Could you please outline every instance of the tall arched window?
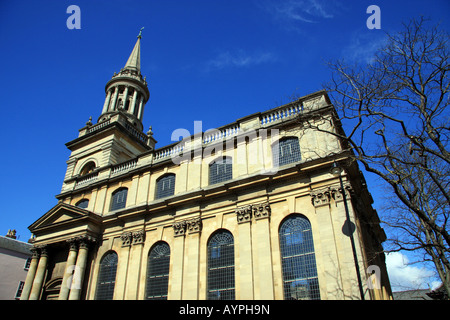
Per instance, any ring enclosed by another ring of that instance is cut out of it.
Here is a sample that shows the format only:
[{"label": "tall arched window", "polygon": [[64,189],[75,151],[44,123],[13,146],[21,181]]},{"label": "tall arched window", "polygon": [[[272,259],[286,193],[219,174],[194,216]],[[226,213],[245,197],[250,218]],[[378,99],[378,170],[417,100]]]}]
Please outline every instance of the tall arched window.
[{"label": "tall arched window", "polygon": [[214,184],[226,181],[232,179],[232,159],[229,157],[224,157],[215,161],[211,164],[209,166],[209,184]]},{"label": "tall arched window", "polygon": [[174,194],[175,186],[175,174],[168,174],[158,179],[156,183],[156,199],[158,199],[170,196]]},{"label": "tall arched window", "polygon": [[274,164],[278,164],[278,166],[286,165],[287,164],[297,162],[301,160],[301,154],[300,149],[299,142],[297,137],[286,137],[288,138],[283,138],[273,145],[272,149],[273,157]]},{"label": "tall arched window", "polygon": [[292,215],[285,220],[280,227],[279,234],[282,263],[282,267],[284,291],[284,298],[287,300],[320,300],[320,295],[312,232],[310,222],[304,217],[300,215]]},{"label": "tall arched window", "polygon": [[213,235],[210,239],[207,246],[208,256],[207,299],[214,300],[231,300],[235,299],[235,277],[234,254],[234,239],[232,234],[226,230],[220,230]]},{"label": "tall arched window", "polygon": [[146,300],[167,300],[168,290],[169,269],[170,265],[170,248],[168,244],[164,242],[159,242],[154,245],[149,254],[148,261],[147,273],[146,292]]},{"label": "tall arched window", "polygon": [[117,254],[113,250],[104,256],[100,264],[100,266],[97,284],[95,300],[111,300],[113,299],[117,268],[118,258]]},{"label": "tall arched window", "polygon": [[125,208],[126,204],[127,197],[127,193],[128,189],[126,188],[121,188],[113,192],[112,196],[111,203],[110,211],[112,211],[120,209]]}]

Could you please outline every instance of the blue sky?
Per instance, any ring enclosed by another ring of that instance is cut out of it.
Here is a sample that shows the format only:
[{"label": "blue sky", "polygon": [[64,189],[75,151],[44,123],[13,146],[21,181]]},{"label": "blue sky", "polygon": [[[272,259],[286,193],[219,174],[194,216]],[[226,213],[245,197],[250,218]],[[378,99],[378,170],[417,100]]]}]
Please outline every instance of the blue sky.
[{"label": "blue sky", "polygon": [[[169,144],[172,131],[181,127],[193,131],[194,121],[202,120],[204,130],[224,125],[249,114],[269,109],[288,102],[292,95],[302,96],[320,90],[331,74],[324,63],[331,59],[345,59],[351,62],[369,61],[374,50],[385,40],[385,32],[393,33],[401,29],[401,23],[423,14],[449,31],[450,2],[445,0],[416,1],[342,0],[142,0],[4,1],[0,1],[0,40],[2,124],[0,128],[2,143],[0,162],[2,183],[1,188],[0,234],[5,235],[8,229],[16,229],[21,241],[26,241],[30,235],[27,227],[57,203],[54,196],[60,192],[69,154],[64,144],[74,139],[91,115],[96,122],[105,99],[104,86],[114,73],[123,67],[134,45],[140,28],[144,26],[141,49],[141,71],[147,79],[151,96],[144,113],[145,130],[151,125],[159,147]],[[374,4],[381,8],[381,30],[370,30],[366,27],[367,7]],[[66,8],[73,3],[81,8],[81,29],[68,30]],[[380,208],[378,184],[368,177],[369,189],[374,194],[376,208]]]}]

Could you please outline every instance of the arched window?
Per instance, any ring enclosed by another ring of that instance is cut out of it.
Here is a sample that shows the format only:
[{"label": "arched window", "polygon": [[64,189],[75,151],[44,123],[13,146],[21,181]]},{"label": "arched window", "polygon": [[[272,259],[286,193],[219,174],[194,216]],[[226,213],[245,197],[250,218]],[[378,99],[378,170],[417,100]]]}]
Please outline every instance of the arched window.
[{"label": "arched window", "polygon": [[211,164],[209,166],[209,184],[214,184],[226,181],[232,179],[232,159],[229,157],[224,157],[215,161]]},{"label": "arched window", "polygon": [[175,174],[168,174],[158,179],[156,183],[156,199],[158,199],[170,196],[174,194],[175,186]]},{"label": "arched window", "polygon": [[279,231],[280,247],[281,251],[284,294],[285,300],[320,300],[320,295],[312,232],[310,222],[304,217],[300,215],[294,215],[287,218],[282,224]]},{"label": "arched window", "polygon": [[234,239],[232,234],[228,231],[224,230],[220,230],[213,235],[210,239],[207,246],[208,254],[207,299],[214,300],[231,300],[235,299],[235,277],[234,254]]},{"label": "arched window", "polygon": [[100,266],[98,277],[95,300],[111,300],[113,299],[116,276],[118,257],[116,253],[112,251],[106,254],[101,261]]},{"label": "arched window", "polygon": [[96,166],[94,162],[93,161],[89,161],[89,162],[85,164],[80,172],[80,176],[82,176],[86,175],[90,173],[94,170]]},{"label": "arched window", "polygon": [[168,244],[164,242],[159,242],[154,245],[149,254],[148,261],[147,273],[146,292],[146,300],[167,300],[168,290],[168,284],[170,261],[170,248]]},{"label": "arched window", "polygon": [[80,208],[85,209],[87,208],[89,203],[89,199],[83,199],[81,200],[76,203],[76,207]]},{"label": "arched window", "polygon": [[273,145],[272,149],[273,157],[274,164],[280,166],[300,161],[301,159],[301,154],[300,149],[299,142],[297,137],[286,137],[288,138],[283,138]]},{"label": "arched window", "polygon": [[110,211],[112,211],[120,209],[125,208],[127,197],[127,193],[128,189],[126,188],[121,188],[112,193],[112,197]]}]

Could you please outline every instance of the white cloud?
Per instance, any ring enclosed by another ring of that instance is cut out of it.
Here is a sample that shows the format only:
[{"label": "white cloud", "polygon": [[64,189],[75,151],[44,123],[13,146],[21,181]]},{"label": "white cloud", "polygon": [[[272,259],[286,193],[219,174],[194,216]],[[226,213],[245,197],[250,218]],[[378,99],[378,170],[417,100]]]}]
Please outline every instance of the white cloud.
[{"label": "white cloud", "polygon": [[309,23],[315,23],[322,19],[334,18],[333,12],[330,8],[330,1],[318,0],[296,0],[280,1],[276,1],[267,1],[260,4],[264,9],[274,15],[276,19],[283,21],[289,20],[294,21],[299,21]]},{"label": "white cloud", "polygon": [[249,54],[242,50],[239,50],[235,52],[226,51],[221,53],[216,57],[207,62],[207,70],[216,69],[221,69],[229,67],[247,67],[269,62],[274,61],[275,59],[272,53],[266,52],[261,52]]},{"label": "white cloud", "polygon": [[351,36],[349,44],[343,49],[342,54],[345,59],[352,62],[370,63],[374,61],[375,57],[375,53],[386,44],[387,39],[384,35],[380,36],[375,36],[366,32],[361,31]]},{"label": "white cloud", "polygon": [[392,290],[393,291],[401,291],[417,289],[435,289],[439,284],[439,282],[433,280],[435,273],[431,270],[422,267],[418,267],[410,264],[410,262],[407,256],[399,252],[394,252],[386,254],[386,263]]}]

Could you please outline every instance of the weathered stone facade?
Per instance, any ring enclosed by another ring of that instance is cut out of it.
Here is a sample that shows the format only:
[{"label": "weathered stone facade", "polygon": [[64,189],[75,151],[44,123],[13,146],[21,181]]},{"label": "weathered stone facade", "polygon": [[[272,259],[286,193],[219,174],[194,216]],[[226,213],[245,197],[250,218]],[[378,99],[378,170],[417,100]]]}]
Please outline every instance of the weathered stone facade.
[{"label": "weathered stone facade", "polygon": [[[335,136],[302,127],[302,119],[322,121],[327,126],[335,126],[334,110],[325,91],[317,92],[275,109],[247,116],[213,131],[189,137],[178,143],[156,150],[152,131],[142,133],[143,108],[149,97],[147,83],[140,73],[140,36],[126,67],[107,84],[105,104],[97,124],[88,123],[80,132],[78,138],[66,144],[71,151],[61,193],[57,196],[59,203],[30,226],[35,238],[35,250],[22,299],[46,299],[48,291],[60,286],[59,299],[98,299],[103,258],[108,254],[115,253],[117,264],[110,288],[113,299],[145,299],[149,297],[152,277],[149,273],[149,261],[152,250],[157,244],[166,243],[171,250],[161,250],[160,256],[171,256],[168,272],[160,276],[167,280],[167,292],[160,297],[170,299],[207,299],[211,291],[208,274],[212,273],[209,261],[214,253],[210,253],[209,241],[218,232],[225,230],[232,235],[233,261],[234,278],[231,282],[234,299],[276,299],[310,297],[299,289],[295,293],[286,293],[280,239],[281,226],[291,217],[300,217],[311,225],[309,231],[313,240],[313,251],[307,254],[314,256],[319,299],[360,299],[359,286],[363,289],[365,299],[390,299],[391,295],[381,244],[385,237],[361,173],[355,163],[345,167],[342,176],[350,216],[353,223],[357,257],[362,280],[358,282],[350,240],[342,229],[347,219],[339,179],[329,172],[333,163],[344,163],[349,156],[341,151],[340,142]],[[368,286],[366,268],[374,264],[381,270],[377,286]],[[219,175],[227,173],[231,178],[218,183],[210,184],[212,167]],[[171,196],[157,198],[157,188],[171,191]],[[280,148],[280,141],[296,142]],[[126,108],[118,103],[120,97],[126,100]],[[163,184],[161,179],[170,176]],[[293,152],[299,147],[299,155]]]}]

